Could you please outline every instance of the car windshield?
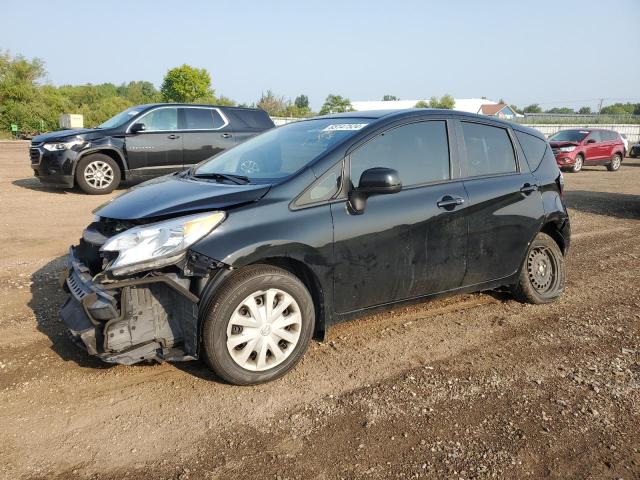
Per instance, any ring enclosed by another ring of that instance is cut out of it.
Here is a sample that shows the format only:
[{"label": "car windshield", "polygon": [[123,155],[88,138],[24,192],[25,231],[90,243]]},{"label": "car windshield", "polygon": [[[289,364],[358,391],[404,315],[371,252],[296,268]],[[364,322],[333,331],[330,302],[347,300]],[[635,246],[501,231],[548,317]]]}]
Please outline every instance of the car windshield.
[{"label": "car windshield", "polygon": [[549,140],[559,142],[559,141],[578,142],[582,141],[590,132],[585,130],[564,130],[558,132],[550,137]]},{"label": "car windshield", "polygon": [[290,176],[339,143],[352,136],[367,125],[372,120],[361,118],[340,118],[336,119],[316,119],[291,123],[268,131],[214,157],[200,164],[194,171],[194,175],[228,174],[239,175],[253,179],[276,179]]},{"label": "car windshield", "polygon": [[121,126],[142,111],[140,107],[132,107],[117,114],[98,126],[97,128],[115,128]]}]

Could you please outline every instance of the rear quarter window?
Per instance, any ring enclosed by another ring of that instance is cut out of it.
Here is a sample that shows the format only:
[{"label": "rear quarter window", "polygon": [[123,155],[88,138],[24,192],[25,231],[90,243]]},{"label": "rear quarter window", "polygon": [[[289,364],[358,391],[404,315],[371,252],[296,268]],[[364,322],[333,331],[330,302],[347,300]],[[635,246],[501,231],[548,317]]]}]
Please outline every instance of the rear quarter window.
[{"label": "rear quarter window", "polygon": [[271,119],[267,113],[261,110],[250,110],[230,109],[225,112],[230,119],[233,127],[241,129],[262,130],[268,129],[274,127],[274,125]]},{"label": "rear quarter window", "polygon": [[539,137],[515,130],[514,130],[517,138],[521,146],[531,171],[535,171],[539,166],[543,158],[548,147],[547,142]]}]

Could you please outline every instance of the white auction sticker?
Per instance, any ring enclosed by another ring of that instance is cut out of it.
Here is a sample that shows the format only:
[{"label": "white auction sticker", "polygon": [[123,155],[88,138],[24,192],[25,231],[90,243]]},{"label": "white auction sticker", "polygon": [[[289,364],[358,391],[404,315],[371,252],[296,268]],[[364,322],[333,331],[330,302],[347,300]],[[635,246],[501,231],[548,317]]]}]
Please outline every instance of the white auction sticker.
[{"label": "white auction sticker", "polygon": [[321,131],[354,131],[359,130],[365,127],[368,123],[348,123],[344,124],[333,124],[326,127]]}]

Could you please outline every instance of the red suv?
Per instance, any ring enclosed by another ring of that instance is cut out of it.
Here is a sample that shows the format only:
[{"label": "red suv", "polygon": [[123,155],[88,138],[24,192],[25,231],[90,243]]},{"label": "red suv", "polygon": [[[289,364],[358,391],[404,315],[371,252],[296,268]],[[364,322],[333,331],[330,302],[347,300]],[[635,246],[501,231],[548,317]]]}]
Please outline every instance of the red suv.
[{"label": "red suv", "polygon": [[551,136],[549,140],[558,165],[562,169],[568,169],[573,172],[579,172],[584,165],[606,165],[609,171],[615,171],[619,169],[624,155],[624,143],[618,132],[600,129],[570,129],[560,131]]}]

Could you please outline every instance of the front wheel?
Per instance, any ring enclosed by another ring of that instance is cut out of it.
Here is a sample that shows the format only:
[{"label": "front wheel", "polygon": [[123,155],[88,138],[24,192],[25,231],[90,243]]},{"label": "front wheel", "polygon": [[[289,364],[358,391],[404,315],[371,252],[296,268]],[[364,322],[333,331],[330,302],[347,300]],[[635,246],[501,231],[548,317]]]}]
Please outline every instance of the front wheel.
[{"label": "front wheel", "polygon": [[519,275],[518,282],[513,289],[514,296],[521,302],[537,304],[549,303],[555,301],[563,293],[565,281],[565,270],[564,257],[557,244],[551,237],[544,233],[540,232],[536,236],[529,247]]},{"label": "front wheel", "polygon": [[238,385],[248,385],[261,383],[276,379],[292,369],[301,358],[308,347],[315,326],[315,311],[312,298],[305,286],[298,278],[286,270],[268,265],[257,265],[244,268],[225,282],[212,300],[204,318],[202,342],[206,360],[211,369],[225,381]]},{"label": "front wheel", "polygon": [[574,164],[571,168],[571,172],[576,173],[581,171],[582,169],[584,160],[582,154],[581,156],[580,154],[576,156]]},{"label": "front wheel", "polygon": [[111,193],[120,183],[121,173],[117,163],[110,157],[103,154],[97,153],[81,158],[76,168],[76,183],[84,193],[95,195]]},{"label": "front wheel", "polygon": [[607,165],[607,169],[610,171],[617,171],[620,167],[622,160],[621,155],[617,153],[612,157],[611,163]]}]

